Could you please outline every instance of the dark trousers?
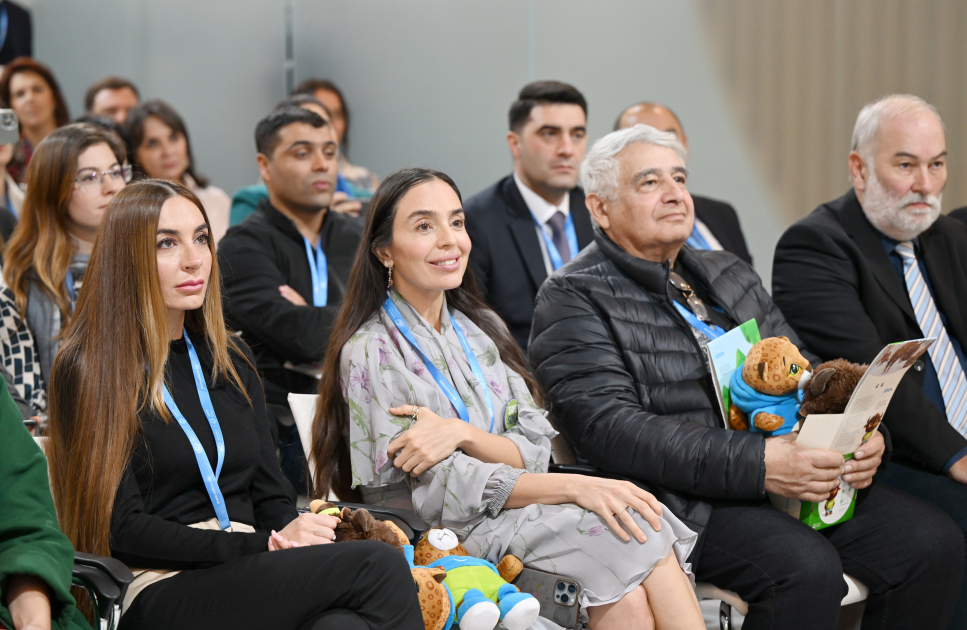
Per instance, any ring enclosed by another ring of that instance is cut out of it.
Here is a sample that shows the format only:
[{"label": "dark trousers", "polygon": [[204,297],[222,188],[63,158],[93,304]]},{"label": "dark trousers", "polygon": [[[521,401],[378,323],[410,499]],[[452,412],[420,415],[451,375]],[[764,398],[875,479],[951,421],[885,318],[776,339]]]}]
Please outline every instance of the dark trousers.
[{"label": "dark trousers", "polygon": [[249,628],[271,628],[275,630],[375,630],[380,629],[423,630],[424,626],[416,589],[404,556],[386,543],[375,541],[354,541],[255,554],[210,568],[187,571],[147,587],[136,598],[121,620],[119,630],[211,630]]},{"label": "dark trousers", "polygon": [[[954,481],[946,476],[917,468],[899,464],[894,461],[883,471],[877,474],[876,480],[915,496],[936,506],[949,515],[959,527],[963,535],[967,538],[967,486]],[[967,575],[962,579],[951,629],[967,629]]]},{"label": "dark trousers", "polygon": [[839,525],[817,531],[767,504],[719,503],[713,508],[696,572],[697,580],[736,592],[750,607],[743,626],[744,630],[800,628],[831,629],[836,627],[842,600],[848,590],[841,574],[848,573],[870,589],[862,624],[863,629],[940,629],[948,627],[954,611],[964,565],[964,536],[952,520],[935,506],[883,484],[874,484],[856,510],[852,519]]}]

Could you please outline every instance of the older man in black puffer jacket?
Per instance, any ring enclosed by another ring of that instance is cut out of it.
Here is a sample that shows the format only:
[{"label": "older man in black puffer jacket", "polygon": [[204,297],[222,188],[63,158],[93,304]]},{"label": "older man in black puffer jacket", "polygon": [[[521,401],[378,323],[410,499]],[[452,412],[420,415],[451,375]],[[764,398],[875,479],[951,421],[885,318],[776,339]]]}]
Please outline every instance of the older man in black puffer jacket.
[{"label": "older man in black puffer jacket", "polygon": [[[744,628],[835,628],[845,587],[844,570],[870,587],[863,627],[891,628],[946,627],[959,587],[964,541],[956,525],[935,507],[892,488],[870,484],[888,449],[883,433],[872,438],[849,463],[834,452],[799,448],[792,435],[768,438],[760,434],[724,429],[702,348],[712,338],[754,317],[763,337],[786,335],[814,362],[770,298],[753,269],[731,253],[684,248],[695,213],[686,186],[686,153],[673,135],[640,125],[605,136],[590,151],[581,170],[589,209],[597,222],[595,242],[546,281],[538,294],[529,350],[530,360],[550,395],[552,412],[559,429],[584,458],[600,470],[638,480],[702,537],[691,559],[697,579],[737,592],[750,605]],[[822,501],[841,476],[862,493],[853,519],[818,532],[769,505],[765,492],[812,501]]]}]

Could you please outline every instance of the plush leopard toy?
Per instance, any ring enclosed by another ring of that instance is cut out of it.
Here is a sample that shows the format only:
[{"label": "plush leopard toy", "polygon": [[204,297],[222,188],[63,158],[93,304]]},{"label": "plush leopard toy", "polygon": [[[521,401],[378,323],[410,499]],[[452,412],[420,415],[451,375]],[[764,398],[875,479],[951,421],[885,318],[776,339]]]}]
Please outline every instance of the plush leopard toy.
[{"label": "plush leopard toy", "polygon": [[798,421],[797,414],[800,407],[799,384],[804,375],[812,370],[810,363],[801,354],[799,350],[786,336],[763,339],[754,345],[747,354],[742,369],[735,369],[729,385],[730,404],[729,409],[729,422],[733,429],[765,432],[771,436],[790,432]]}]

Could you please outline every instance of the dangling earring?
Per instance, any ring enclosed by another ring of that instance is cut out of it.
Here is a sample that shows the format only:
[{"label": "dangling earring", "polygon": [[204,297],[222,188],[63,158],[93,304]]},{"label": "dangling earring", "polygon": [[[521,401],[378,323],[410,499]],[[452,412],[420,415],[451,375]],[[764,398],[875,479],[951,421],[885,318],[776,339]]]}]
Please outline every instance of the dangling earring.
[{"label": "dangling earring", "polygon": [[393,285],[393,278],[392,273],[393,269],[392,267],[388,267],[388,281],[387,288],[391,288]]}]

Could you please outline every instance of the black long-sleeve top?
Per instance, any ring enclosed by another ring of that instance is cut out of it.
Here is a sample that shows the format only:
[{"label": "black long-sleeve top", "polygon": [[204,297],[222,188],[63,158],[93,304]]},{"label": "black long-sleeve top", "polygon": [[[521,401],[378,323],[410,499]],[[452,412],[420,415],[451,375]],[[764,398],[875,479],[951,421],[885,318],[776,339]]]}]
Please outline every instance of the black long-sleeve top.
[{"label": "black long-sleeve top", "polygon": [[[311,274],[303,238],[292,221],[272,206],[268,200],[261,200],[257,210],[238,225],[232,226],[220,242],[218,251],[226,318],[251,346],[257,358],[257,366],[265,381],[266,397],[269,403],[287,407],[287,392],[315,393],[319,382],[312,377],[283,368],[287,361],[295,365],[322,362],[330,332],[340,308],[349,274],[362,233],[362,220],[328,210],[321,227],[319,243],[327,258],[328,286],[327,306],[314,307]],[[309,306],[297,306],[279,294],[279,285],[289,286],[300,294]]]},{"label": "black long-sleeve top", "polygon": [[[250,554],[266,551],[270,529],[280,530],[298,515],[286,493],[267,420],[263,391],[256,374],[241,357],[235,356],[232,360],[251,399],[251,406],[237,387],[228,383],[209,384],[210,397],[224,437],[226,453],[219,480],[230,520],[254,526],[256,533],[222,532],[187,527],[216,516],[188,437],[174,419],[166,423],[154,410],[146,410],[140,415],[141,431],[115,498],[111,527],[111,554],[132,567],[156,569],[195,569],[213,566]],[[218,463],[214,437],[200,403],[184,339],[171,342],[166,371],[169,392],[203,446],[214,472]],[[212,361],[205,340],[190,335],[205,374],[211,375]]]}]

